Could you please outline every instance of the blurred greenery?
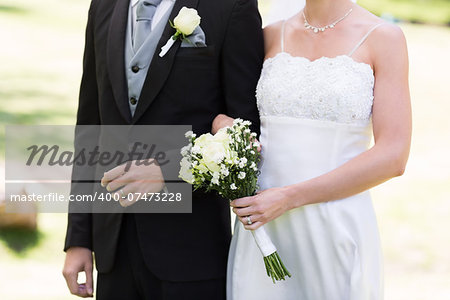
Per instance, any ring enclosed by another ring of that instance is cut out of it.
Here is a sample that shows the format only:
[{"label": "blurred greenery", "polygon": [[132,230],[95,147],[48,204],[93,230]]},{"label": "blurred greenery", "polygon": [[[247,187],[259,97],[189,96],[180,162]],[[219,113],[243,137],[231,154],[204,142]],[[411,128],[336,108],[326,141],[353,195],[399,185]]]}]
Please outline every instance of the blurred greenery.
[{"label": "blurred greenery", "polygon": [[[414,134],[410,160],[405,175],[380,186],[373,190],[374,205],[378,216],[383,249],[385,256],[386,300],[450,300],[450,236],[447,231],[450,226],[450,159],[448,155],[450,124],[448,117],[450,109],[448,82],[450,43],[450,29],[445,27],[401,24],[408,41],[411,70],[410,80],[414,115]],[[85,25],[89,0],[42,0],[38,2],[23,0],[0,0],[0,36],[3,42],[0,48],[0,124],[73,124],[75,120]],[[33,233],[10,230],[0,232],[0,299],[13,300],[54,300],[77,299],[69,294],[61,274],[64,256],[62,251],[66,224],[66,214],[41,214],[39,218],[39,232]],[[361,0],[360,3],[378,14],[388,12],[401,18],[412,19],[398,14],[409,10],[410,17],[417,13],[428,16],[433,23],[441,23],[440,18],[448,8],[450,2],[441,0],[430,1]],[[268,10],[270,0],[260,0],[264,12]],[[3,130],[0,125],[0,152],[3,147]],[[4,163],[0,158],[0,171]]]},{"label": "blurred greenery", "polygon": [[[31,5],[29,1],[21,0],[14,1],[8,0],[0,0],[0,35],[3,42],[0,51],[0,124],[73,124],[75,119],[77,93],[81,71],[81,55],[84,42],[83,31],[87,13],[88,0],[43,0]],[[0,140],[4,139],[4,127],[0,131]],[[0,154],[4,149],[3,141],[0,145]]]},{"label": "blurred greenery", "polygon": [[381,16],[383,15],[389,18],[390,16],[405,21],[423,23],[433,24],[450,25],[450,0],[358,0],[358,4],[364,7],[375,14]]},{"label": "blurred greenery", "polygon": [[38,247],[40,242],[45,238],[44,234],[40,230],[36,230],[17,228],[6,228],[4,229],[0,229],[0,238],[4,243],[5,246],[10,249],[13,253],[17,255],[21,258],[26,258],[29,251],[35,247]]}]

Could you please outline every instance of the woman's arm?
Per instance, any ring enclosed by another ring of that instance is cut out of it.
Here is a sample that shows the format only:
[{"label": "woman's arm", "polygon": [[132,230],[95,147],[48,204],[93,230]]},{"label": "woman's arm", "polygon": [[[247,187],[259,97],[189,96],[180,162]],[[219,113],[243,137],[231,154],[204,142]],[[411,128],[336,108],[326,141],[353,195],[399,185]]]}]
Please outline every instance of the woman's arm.
[{"label": "woman's arm", "polygon": [[[397,26],[382,26],[372,34],[368,41],[375,73],[374,101],[373,110],[373,129],[375,144],[372,148],[330,172],[307,181],[280,188],[268,189],[255,196],[235,200],[231,204],[233,210],[240,218],[247,229],[253,230],[278,217],[288,210],[306,205],[336,200],[344,198],[360,193],[392,178],[403,174],[409,153],[412,127],[411,122],[411,111],[408,78],[408,58],[405,37]],[[245,217],[250,215],[253,225],[248,225]]]}]

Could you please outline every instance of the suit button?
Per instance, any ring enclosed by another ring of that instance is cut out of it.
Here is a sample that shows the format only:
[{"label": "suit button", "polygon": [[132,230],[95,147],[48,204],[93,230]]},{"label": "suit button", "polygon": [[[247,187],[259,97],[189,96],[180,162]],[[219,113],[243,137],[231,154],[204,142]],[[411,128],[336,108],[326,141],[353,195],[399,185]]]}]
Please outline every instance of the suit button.
[{"label": "suit button", "polygon": [[130,97],[130,102],[132,105],[136,105],[137,101],[138,100],[134,97],[132,97],[131,99]]},{"label": "suit button", "polygon": [[134,66],[131,68],[132,72],[136,73],[140,71],[138,70],[140,70],[138,66]]}]

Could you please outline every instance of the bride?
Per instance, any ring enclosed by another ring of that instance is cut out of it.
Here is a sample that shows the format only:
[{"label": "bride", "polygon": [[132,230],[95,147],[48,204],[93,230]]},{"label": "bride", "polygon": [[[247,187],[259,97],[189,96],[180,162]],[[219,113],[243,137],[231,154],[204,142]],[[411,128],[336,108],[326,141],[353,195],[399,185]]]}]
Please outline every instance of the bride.
[{"label": "bride", "polygon": [[[258,106],[261,118],[261,140],[263,161],[259,180],[260,192],[255,196],[235,200],[230,204],[238,217],[229,256],[227,299],[371,300],[383,298],[382,259],[376,219],[370,196],[367,190],[389,179],[403,174],[410,148],[411,114],[408,81],[408,62],[405,38],[398,27],[384,23],[377,17],[348,0],[307,0],[304,9],[289,19],[275,23],[265,28],[266,58],[257,90]],[[265,273],[264,264],[250,231],[264,225],[292,277],[275,284]],[[213,123],[213,133],[233,120],[220,114]],[[373,134],[374,145],[368,148]]]}]

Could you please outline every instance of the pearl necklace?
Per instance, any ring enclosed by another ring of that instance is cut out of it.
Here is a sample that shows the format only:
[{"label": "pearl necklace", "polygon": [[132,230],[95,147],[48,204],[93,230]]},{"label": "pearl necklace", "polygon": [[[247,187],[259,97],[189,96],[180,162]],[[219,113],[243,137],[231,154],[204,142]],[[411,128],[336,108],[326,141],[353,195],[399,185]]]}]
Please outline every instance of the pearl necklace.
[{"label": "pearl necklace", "polygon": [[332,28],[333,28],[337,25],[336,24],[343,20],[351,13],[353,9],[350,9],[345,15],[334,22],[324,27],[317,27],[310,25],[306,18],[304,11],[302,12],[304,19],[304,26],[308,29],[310,29],[314,31],[314,33],[323,32],[327,29]]}]

